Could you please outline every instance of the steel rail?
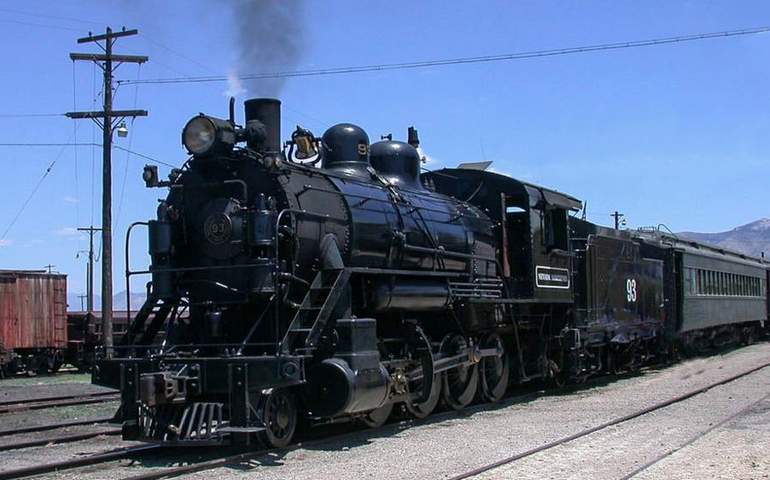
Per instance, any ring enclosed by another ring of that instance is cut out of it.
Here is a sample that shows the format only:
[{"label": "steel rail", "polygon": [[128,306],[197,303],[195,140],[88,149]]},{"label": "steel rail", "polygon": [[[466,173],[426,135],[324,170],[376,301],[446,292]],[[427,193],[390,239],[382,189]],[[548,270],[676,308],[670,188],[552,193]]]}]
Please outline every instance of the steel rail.
[{"label": "steel rail", "polygon": [[[280,452],[288,452],[305,447],[313,447],[346,438],[352,433],[346,432],[341,434],[309,441],[300,442],[283,448],[265,449],[200,462],[193,464],[167,468],[163,470],[146,473],[128,477],[122,480],[157,480],[176,477],[197,472],[239,463],[249,460],[254,460],[269,454]],[[463,413],[452,410],[445,412],[433,414],[425,418],[412,420],[412,425],[418,425],[431,421],[454,418]],[[540,396],[541,392],[529,392],[507,398],[505,402],[522,402],[529,401]],[[568,392],[575,388],[583,388],[601,380],[606,377],[595,377],[584,384],[563,387],[557,390],[561,392]],[[364,431],[373,432],[393,428],[393,424],[387,424],[377,428]],[[612,377],[619,380],[628,376],[628,374],[622,374]],[[756,368],[758,369],[770,366],[770,363]]]},{"label": "steel rail", "polygon": [[114,395],[118,393],[114,391],[108,392],[97,392],[88,394],[48,397],[43,397],[31,399],[25,399],[10,401],[6,401],[0,402],[0,407],[26,403],[35,403],[39,402],[52,401],[76,399],[80,399],[90,397],[96,397]]},{"label": "steel rail", "polygon": [[770,366],[770,361],[760,365],[697,389],[692,390],[688,392],[637,411],[614,419],[543,445],[470,470],[449,478],[448,480],[463,480],[475,476],[533,455],[559,446],[608,428],[637,418],[686,400],[715,388],[737,380]]},{"label": "steel rail", "polygon": [[90,404],[105,403],[112,401],[117,401],[121,398],[117,394],[113,394],[113,397],[93,398],[81,398],[75,397],[71,400],[38,403],[26,402],[18,404],[9,405],[5,407],[0,408],[0,415],[5,414],[33,410],[38,410],[50,408],[79,405],[86,405]]},{"label": "steel rail", "polygon": [[129,457],[135,454],[140,454],[159,450],[164,447],[157,445],[145,445],[141,446],[125,448],[99,453],[85,457],[56,462],[47,463],[10,470],[0,471],[0,480],[7,480],[20,478],[71,469],[86,466],[94,465],[111,461],[118,460]]},{"label": "steel rail", "polygon": [[89,439],[104,435],[109,436],[117,435],[121,433],[121,429],[111,429],[94,432],[89,432],[77,434],[46,438],[42,439],[4,445],[0,445],[0,451],[5,451],[22,449],[48,445],[53,444],[70,443]]},{"label": "steel rail", "polygon": [[0,437],[9,436],[27,433],[31,433],[57,429],[62,428],[95,424],[105,423],[109,422],[114,418],[110,417],[106,417],[104,418],[98,418],[90,420],[83,420],[35,426],[25,427],[16,429],[0,431]]},{"label": "steel rail", "polygon": [[621,478],[621,480],[628,480],[668,457],[673,454],[690,445],[714,430],[749,412],[760,404],[770,399],[770,394],[769,394],[750,404],[713,425],[704,431],[690,437],[685,443],[667,451],[661,455],[648,462]]}]

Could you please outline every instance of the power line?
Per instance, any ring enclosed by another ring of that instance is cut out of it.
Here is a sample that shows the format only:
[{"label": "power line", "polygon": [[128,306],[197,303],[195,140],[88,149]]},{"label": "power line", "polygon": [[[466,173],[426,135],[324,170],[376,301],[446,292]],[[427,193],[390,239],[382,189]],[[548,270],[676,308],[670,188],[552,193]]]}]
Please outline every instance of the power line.
[{"label": "power line", "polygon": [[48,166],[41,177],[38,181],[33,189],[23,203],[9,224],[4,231],[0,240],[4,240],[11,229],[13,227],[24,211],[39,189],[43,182],[64,152],[65,148],[62,147],[58,154]]},{"label": "power line", "polygon": [[50,25],[31,22],[27,22],[23,21],[7,19],[0,19],[0,22],[11,23],[29,26],[56,29],[60,30],[75,31],[82,31],[82,29],[78,29],[59,25]]},{"label": "power line", "polygon": [[178,168],[178,166],[167,163],[147,155],[136,152],[123,147],[118,145],[113,144],[112,147],[124,151],[133,155],[159,164],[171,168]]},{"label": "power line", "polygon": [[5,12],[35,17],[69,21],[78,23],[98,25],[102,26],[102,22],[98,22],[87,20],[80,18],[68,17],[43,14],[36,12],[27,11],[14,9],[5,7],[0,7],[0,11]]},{"label": "power line", "polygon": [[78,143],[74,142],[68,142],[66,143],[0,143],[0,146],[7,147],[44,147],[85,146],[100,146],[100,144],[89,142],[85,143],[81,142]]},{"label": "power line", "polygon": [[8,114],[0,114],[0,118],[16,118],[37,117],[65,117],[64,113],[36,113],[16,114],[10,113]]},{"label": "power line", "polygon": [[199,67],[211,72],[215,72],[212,68],[192,58],[187,56],[182,53],[171,48],[158,41],[151,38],[144,34],[143,38],[148,42],[167,51],[168,52],[181,58]]},{"label": "power line", "polygon": [[[130,149],[131,149],[134,137],[136,136],[136,131],[134,127],[134,122],[135,118],[131,117],[131,135],[128,142],[128,149],[126,152],[126,157],[124,163],[123,178],[121,183],[121,187],[115,223],[119,224],[122,211],[123,201],[124,200],[126,184],[128,175],[128,166],[131,153]],[[136,109],[137,105],[139,85],[134,85],[134,91],[133,108]],[[137,70],[137,79],[141,79],[141,63]]]},{"label": "power line", "polygon": [[[69,146],[98,147],[102,147],[102,144],[89,142],[82,143],[84,142],[77,143],[73,142],[67,143],[0,143],[0,147],[65,147]],[[135,156],[172,168],[177,168],[177,166],[157,159],[145,154],[140,153],[124,147],[114,144],[111,146],[116,149],[121,150]]]},{"label": "power line", "polygon": [[[79,200],[80,196],[79,185],[79,169],[78,154],[77,156],[78,149],[73,149],[74,165],[75,195],[75,201],[76,225],[80,225],[80,213]],[[75,62],[72,60],[72,75],[73,97],[73,111],[75,110],[77,105],[76,84],[76,73]],[[77,143],[77,131],[79,123],[77,122],[73,122],[73,139],[74,143]]]},{"label": "power line", "polygon": [[[619,49],[634,48],[695,41],[700,40],[765,33],[770,31],[770,27],[755,28],[725,31],[633,41],[599,44],[583,46],[492,55],[408,62],[357,66],[352,66],[239,75],[239,79],[248,80],[318,76],[346,74],[379,71],[426,68],[441,66],[517,60]],[[228,76],[203,76],[195,77],[160,78],[137,80],[123,80],[118,82],[124,84],[163,84],[219,82],[228,81]]]}]

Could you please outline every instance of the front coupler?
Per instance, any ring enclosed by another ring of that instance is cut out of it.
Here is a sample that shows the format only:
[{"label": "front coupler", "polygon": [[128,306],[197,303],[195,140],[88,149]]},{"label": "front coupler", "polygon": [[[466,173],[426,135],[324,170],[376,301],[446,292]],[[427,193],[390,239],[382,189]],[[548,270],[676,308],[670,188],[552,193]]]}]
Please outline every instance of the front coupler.
[{"label": "front coupler", "polygon": [[261,419],[255,418],[256,402],[264,390],[294,386],[305,382],[303,358],[291,356],[263,356],[259,357],[237,357],[147,358],[143,359],[117,358],[99,360],[93,371],[92,383],[120,389],[123,439],[140,440],[169,445],[227,443],[248,444],[255,433],[264,429]]}]

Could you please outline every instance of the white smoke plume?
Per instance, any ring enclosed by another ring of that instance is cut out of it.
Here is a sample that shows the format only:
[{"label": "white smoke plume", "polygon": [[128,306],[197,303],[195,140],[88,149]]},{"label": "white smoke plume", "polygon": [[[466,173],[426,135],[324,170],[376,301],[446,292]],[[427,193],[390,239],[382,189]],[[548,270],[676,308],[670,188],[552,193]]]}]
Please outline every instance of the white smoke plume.
[{"label": "white smoke plume", "polygon": [[228,83],[227,90],[223,93],[228,97],[237,97],[246,92],[246,90],[243,86],[241,81],[236,71],[234,70],[230,70],[227,75],[227,79]]}]

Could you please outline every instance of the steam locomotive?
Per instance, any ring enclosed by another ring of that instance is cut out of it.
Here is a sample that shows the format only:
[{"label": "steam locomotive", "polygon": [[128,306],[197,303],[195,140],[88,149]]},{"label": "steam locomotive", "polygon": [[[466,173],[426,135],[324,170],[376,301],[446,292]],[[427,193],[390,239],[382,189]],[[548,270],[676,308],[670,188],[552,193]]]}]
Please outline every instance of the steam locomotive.
[{"label": "steam locomotive", "polygon": [[[762,334],[768,315],[768,267],[763,261],[685,241],[656,231],[629,232],[606,229],[574,217],[582,202],[571,196],[471,166],[422,173],[417,131],[410,128],[407,142],[388,139],[371,144],[365,131],[352,123],[332,126],[319,138],[299,126],[284,145],[280,138],[280,102],[271,98],[245,101],[245,126],[236,125],[233,100],[228,120],[201,114],[185,124],[181,139],[192,157],[162,181],[155,166],[144,167],[146,186],[168,188],[154,219],[146,223],[152,266],[145,273],[152,275],[147,299],[118,345],[100,356],[93,371],[93,383],[122,389],[123,437],[172,445],[247,444],[258,440],[270,446],[288,445],[300,422],[319,423],[355,420],[374,427],[385,422],[395,406],[421,419],[440,405],[460,410],[474,401],[498,401],[511,384],[540,379],[556,384],[582,381],[594,373],[621,371],[675,355],[677,350],[739,340],[748,342]],[[155,337],[163,329],[166,337],[160,344]]]}]

